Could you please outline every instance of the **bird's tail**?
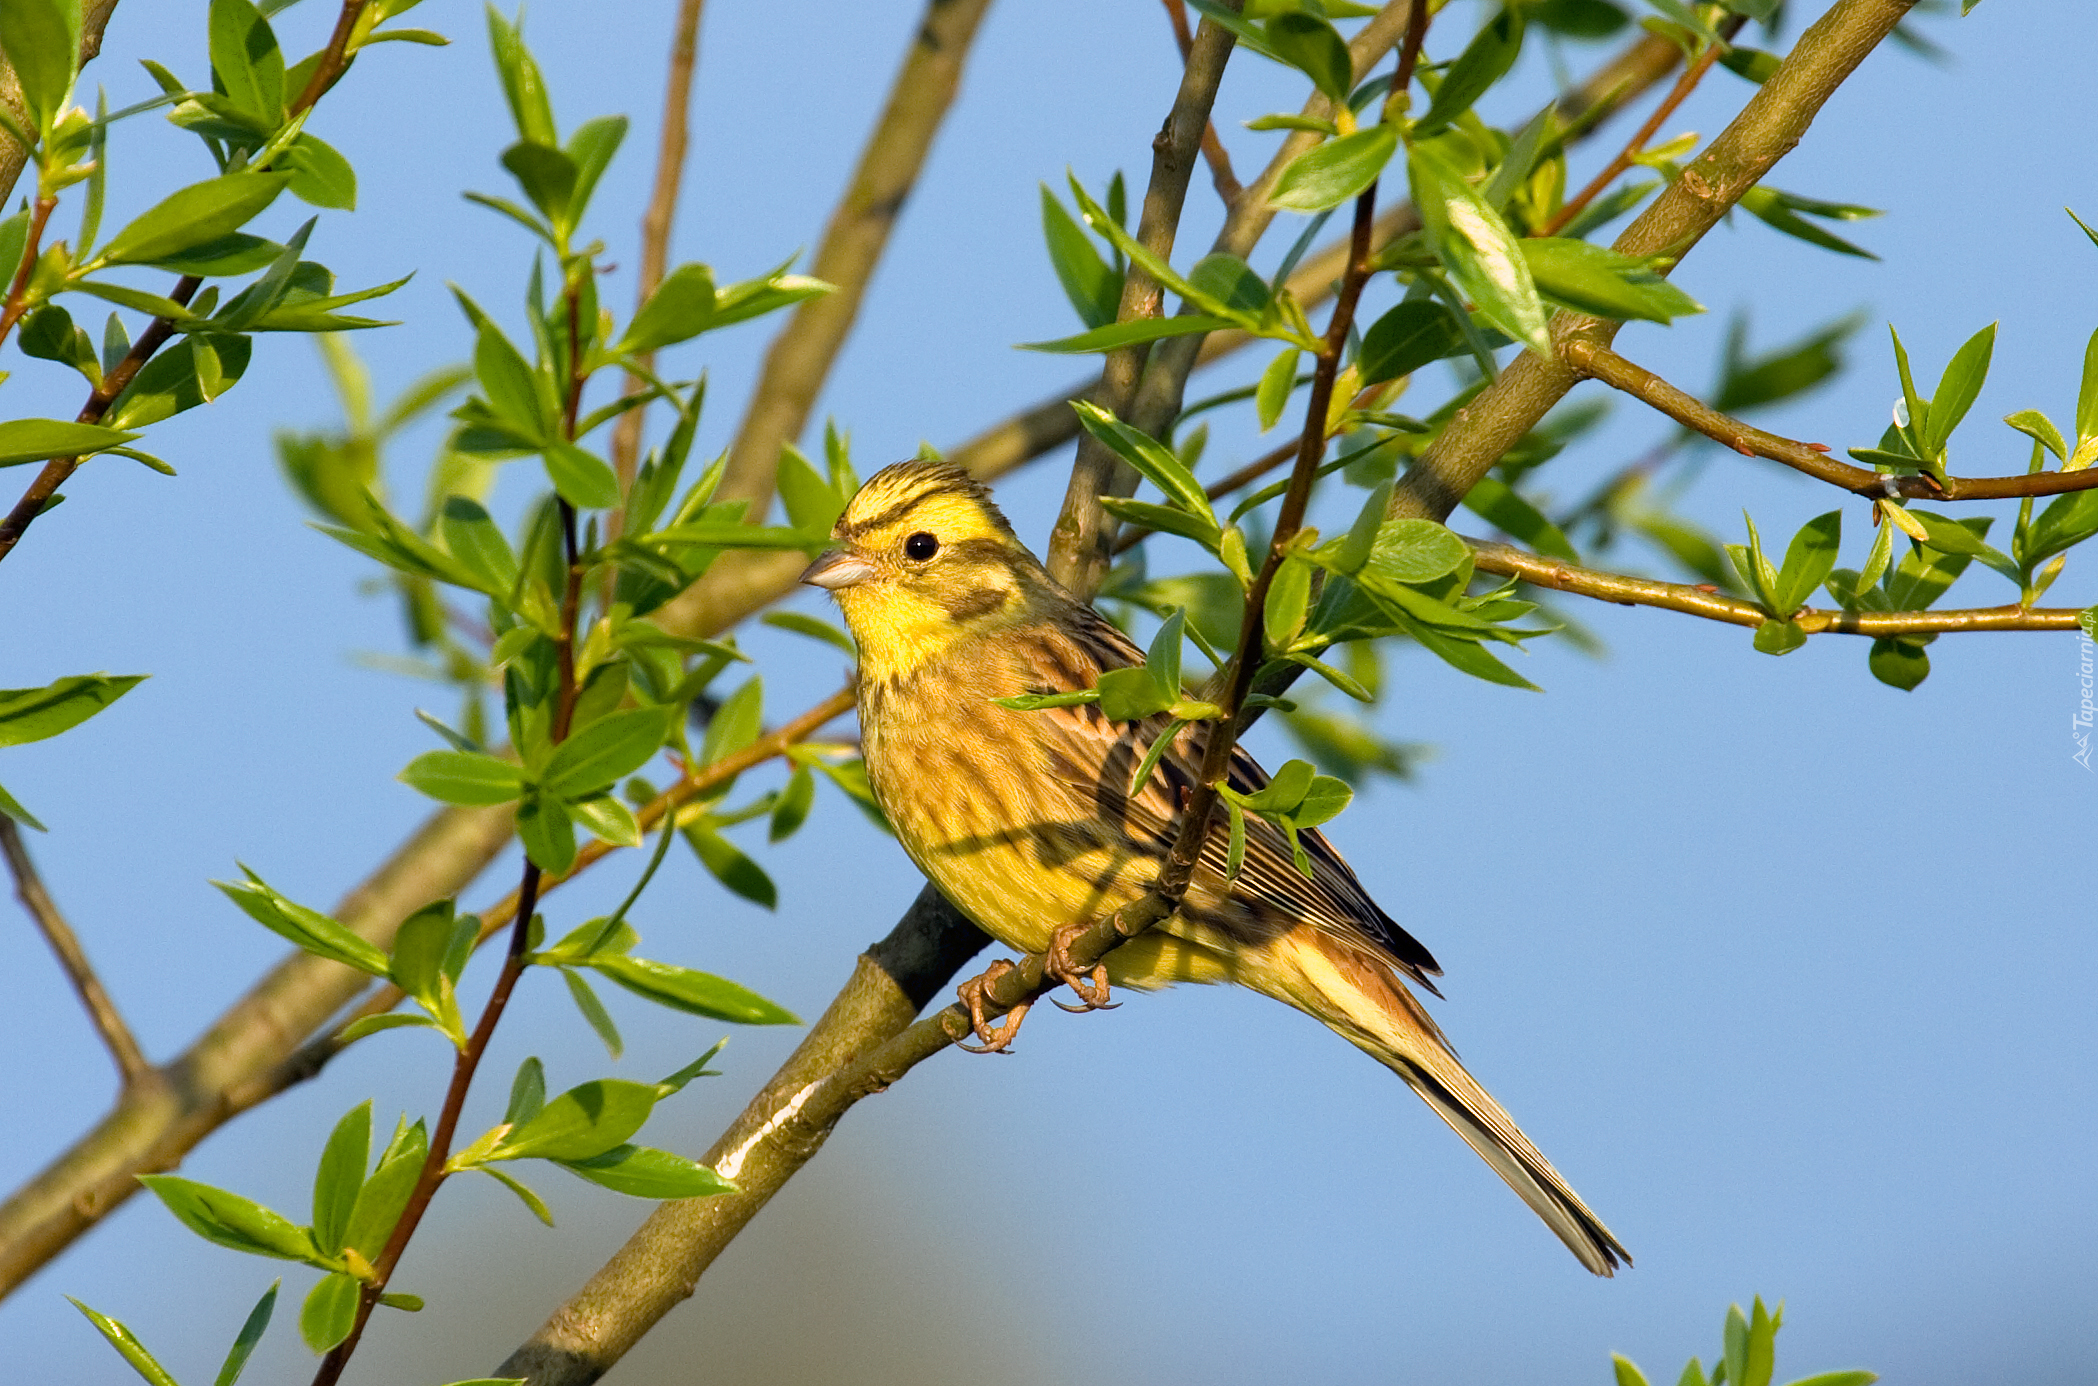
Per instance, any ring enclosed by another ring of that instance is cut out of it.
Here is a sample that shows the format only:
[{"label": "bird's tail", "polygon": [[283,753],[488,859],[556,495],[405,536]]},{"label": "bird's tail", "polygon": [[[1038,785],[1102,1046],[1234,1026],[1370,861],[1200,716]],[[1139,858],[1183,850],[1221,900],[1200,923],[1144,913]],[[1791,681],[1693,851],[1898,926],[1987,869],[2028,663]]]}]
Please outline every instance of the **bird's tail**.
[{"label": "bird's tail", "polygon": [[1238,979],[1310,1014],[1398,1074],[1501,1176],[1593,1274],[1608,1277],[1618,1264],[1631,1265],[1630,1255],[1501,1107],[1460,1064],[1431,1018],[1386,966],[1326,935],[1301,927],[1272,942],[1272,967],[1250,969]]}]

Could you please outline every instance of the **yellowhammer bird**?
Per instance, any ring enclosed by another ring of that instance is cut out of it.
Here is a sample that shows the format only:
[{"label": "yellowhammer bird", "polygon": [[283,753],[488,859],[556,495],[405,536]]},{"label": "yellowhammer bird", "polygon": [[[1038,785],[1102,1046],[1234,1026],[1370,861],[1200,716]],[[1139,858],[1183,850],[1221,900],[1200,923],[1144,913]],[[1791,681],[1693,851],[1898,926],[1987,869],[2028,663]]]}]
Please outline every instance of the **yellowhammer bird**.
[{"label": "yellowhammer bird", "polygon": [[[1136,768],[1167,720],[1114,724],[1091,705],[1010,712],[993,699],[1093,687],[1101,672],[1142,662],[1142,653],[1118,630],[1059,586],[1018,539],[981,484],[951,466],[914,460],[882,469],[859,490],[832,531],[836,545],[803,575],[836,595],[859,646],[858,707],[871,786],[910,857],[957,907],[997,939],[1024,952],[1047,952],[1054,937],[1137,901],[1155,880],[1201,758],[1203,726],[1187,729],[1137,793],[1128,792]],[[1302,831],[1314,875],[1301,875],[1279,830],[1249,814],[1242,873],[1227,880],[1225,833],[1213,832],[1180,910],[1107,955],[1106,978],[1142,990],[1183,982],[1238,982],[1309,1014],[1396,1072],[1496,1170],[1594,1274],[1608,1276],[1629,1254],[1487,1092],[1464,1070],[1399,973],[1429,988],[1440,970],[1431,954],[1378,907],[1322,834]],[[1268,780],[1241,749],[1235,754],[1231,786],[1250,793]],[[1097,996],[1081,976],[1067,977],[1088,1001]]]}]

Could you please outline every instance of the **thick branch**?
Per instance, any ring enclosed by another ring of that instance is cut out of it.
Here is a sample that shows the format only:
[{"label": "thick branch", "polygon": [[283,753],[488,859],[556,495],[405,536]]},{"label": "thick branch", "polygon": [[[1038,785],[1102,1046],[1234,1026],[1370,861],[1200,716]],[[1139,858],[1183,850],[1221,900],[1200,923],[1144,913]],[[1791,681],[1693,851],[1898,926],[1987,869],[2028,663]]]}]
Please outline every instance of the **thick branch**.
[{"label": "thick branch", "polygon": [[1608,348],[1582,340],[1569,341],[1564,352],[1568,365],[1579,374],[1601,381],[1640,400],[1678,422],[1742,454],[1767,458],[1860,496],[1958,501],[1975,501],[2052,495],[2098,487],[2098,467],[2076,471],[2044,471],[1989,478],[1949,478],[1941,485],[1925,475],[1897,476],[1853,465],[1833,457],[1822,448],[1771,434],[1716,410]]},{"label": "thick branch", "polygon": [[[1619,236],[1615,249],[1634,256],[1668,255],[1679,261],[1802,137],[1825,102],[1913,6],[1914,0],[1839,0],[1799,38],[1794,48],[1721,135]],[[1546,360],[1525,351],[1458,416],[1409,471],[1393,495],[1389,515],[1443,519],[1514,443],[1537,424],[1580,378],[1574,367],[1558,356]],[[1575,341],[1608,347],[1621,323],[1561,312],[1552,318],[1552,335],[1562,352]]]},{"label": "thick branch", "polygon": [[751,520],[761,520],[771,497],[781,446],[798,438],[833,362],[855,320],[863,296],[957,90],[967,52],[990,0],[931,0],[851,182],[828,227],[809,273],[836,286],[834,292],[803,301],[769,349],[758,384],[733,444],[718,499],[749,499]]},{"label": "thick branch", "polygon": [[142,1079],[151,1068],[132,1033],[93,970],[78,939],[42,883],[13,818],[0,813],[0,853],[4,855],[15,882],[18,898],[40,928],[68,977],[95,1028],[115,1060],[125,1087]]},{"label": "thick branch", "polygon": [[[1193,166],[1235,40],[1231,32],[1205,19],[1194,36],[1174,101],[1153,144],[1154,157],[1136,234],[1136,240],[1160,259],[1170,259]],[[1110,449],[1090,435],[1080,438],[1063,506],[1050,535],[1045,565],[1060,583],[1082,597],[1089,597],[1105,575],[1113,527],[1099,500],[1104,495],[1127,495],[1134,489],[1137,474]],[[1148,348],[1138,344],[1108,353],[1090,400],[1115,415],[1127,415],[1144,368]],[[1116,321],[1160,316],[1164,289],[1133,260],[1126,269]]]},{"label": "thick branch", "polygon": [[[1243,191],[1237,178],[1228,153],[1223,146],[1212,119],[1204,124],[1201,146],[1203,156],[1210,168],[1212,180],[1220,200],[1228,211]],[[1189,25],[1184,0],[1163,0],[1183,63],[1189,61],[1193,45],[1193,34]]]},{"label": "thick branch", "polygon": [[[1750,628],[1760,626],[1771,615],[1752,603],[1720,594],[1710,587],[1663,582],[1588,569],[1495,542],[1468,539],[1479,571],[1514,577],[1531,584],[1623,605],[1650,606]],[[2084,612],[2072,608],[2038,609],[2009,605],[2004,607],[1937,611],[1854,612],[1803,607],[1790,618],[1807,634],[1838,633],[1879,638],[1967,631],[2039,631],[2076,629]]]}]

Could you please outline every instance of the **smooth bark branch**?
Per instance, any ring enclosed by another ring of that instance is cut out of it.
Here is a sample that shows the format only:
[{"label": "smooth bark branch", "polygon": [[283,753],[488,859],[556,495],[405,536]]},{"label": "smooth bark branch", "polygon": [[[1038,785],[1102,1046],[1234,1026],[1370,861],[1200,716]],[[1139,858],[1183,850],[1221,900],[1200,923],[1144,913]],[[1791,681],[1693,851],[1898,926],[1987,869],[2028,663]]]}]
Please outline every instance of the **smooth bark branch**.
[{"label": "smooth bark branch", "polygon": [[1565,347],[1565,359],[1577,373],[1603,382],[1638,399],[1680,423],[1744,455],[1764,457],[1860,496],[1953,502],[2048,496],[2098,487],[2098,468],[2070,471],[2043,471],[1988,478],[1948,477],[1942,486],[1925,475],[1896,476],[1847,463],[1816,447],[1766,432],[1718,411],[1606,347],[1576,339]]},{"label": "smooth bark branch", "polygon": [[[689,143],[689,117],[703,0],[681,0],[668,69],[658,156],[651,197],[642,221],[641,257],[635,300],[637,314],[666,274],[671,233],[681,192],[682,175]],[[611,450],[614,467],[623,491],[630,486],[637,469],[646,402],[622,414],[615,426]],[[649,383],[639,375],[628,373],[623,387],[628,395],[645,390]],[[617,537],[624,514],[616,509],[608,516],[608,535]],[[653,350],[640,354],[643,364],[652,367],[656,354]]]},{"label": "smooth bark branch", "polygon": [[125,1021],[94,972],[77,937],[44,886],[23,841],[16,821],[0,814],[0,855],[4,855],[15,883],[18,898],[39,927],[74,988],[93,1025],[114,1059],[124,1087],[140,1080],[151,1069]]},{"label": "smooth bark branch", "polygon": [[[1192,171],[1235,38],[1229,31],[1205,19],[1197,30],[1185,61],[1182,79],[1164,123],[1152,143],[1154,155],[1135,239],[1160,259],[1170,260]],[[1089,435],[1080,438],[1063,506],[1050,535],[1045,565],[1055,579],[1084,600],[1096,591],[1107,569],[1114,524],[1099,503],[1103,495],[1128,495],[1135,487],[1137,475],[1110,449]],[[1148,351],[1141,343],[1106,354],[1099,382],[1088,397],[1094,404],[1119,416],[1126,415],[1140,381]],[[1121,322],[1161,316],[1164,289],[1133,260],[1126,269],[1116,321]]]},{"label": "smooth bark branch", "polygon": [[[1721,134],[1619,237],[1614,248],[1634,256],[1668,255],[1679,260],[1801,139],[1826,101],[1911,9],[1915,0],[1840,0],[1801,35],[1795,47]],[[1407,472],[1388,507],[1390,517],[1445,518],[1482,476],[1574,386],[1580,374],[1562,355],[1547,359],[1525,351],[1478,398],[1457,414],[1445,431]],[[1577,314],[1559,313],[1551,321],[1552,336],[1562,353],[1576,342],[1607,348],[1622,324]]]},{"label": "smooth bark branch", "polygon": [[[1212,119],[1205,123],[1201,146],[1203,155],[1210,168],[1213,183],[1220,199],[1228,211],[1240,195],[1243,189],[1235,174],[1228,152],[1223,147]],[[1184,65],[1191,55],[1193,40],[1184,0],[1162,0]]]},{"label": "smooth bark branch", "polygon": [[835,286],[835,291],[800,303],[767,352],[761,376],[736,436],[718,498],[751,500],[748,519],[761,522],[771,499],[781,447],[799,437],[823,383],[856,318],[862,298],[958,88],[964,63],[989,0],[931,0],[850,184],[833,215],[809,272]]},{"label": "smooth bark branch", "polygon": [[[1752,603],[1723,595],[1707,587],[1657,581],[1588,569],[1499,543],[1470,539],[1477,570],[1518,578],[1527,583],[1622,605],[1649,606],[1750,628],[1760,626],[1771,615]],[[2039,631],[2076,629],[2085,612],[2069,608],[2004,607],[1937,611],[1853,612],[1803,607],[1790,618],[1807,634],[1836,633],[1878,638],[1969,631]]]},{"label": "smooth bark branch", "polygon": [[[0,1207],[0,1296],[5,1294],[139,1188],[135,1175],[169,1169],[233,1113],[229,1096],[272,1070],[301,1038],[314,1032],[362,990],[369,980],[362,972],[303,953],[293,953],[177,1057],[124,1090],[108,1114]],[[337,904],[335,918],[381,948],[389,947],[395,930],[410,913],[434,900],[455,896],[493,860],[513,836],[508,808],[447,809],[434,815],[376,873]]]}]

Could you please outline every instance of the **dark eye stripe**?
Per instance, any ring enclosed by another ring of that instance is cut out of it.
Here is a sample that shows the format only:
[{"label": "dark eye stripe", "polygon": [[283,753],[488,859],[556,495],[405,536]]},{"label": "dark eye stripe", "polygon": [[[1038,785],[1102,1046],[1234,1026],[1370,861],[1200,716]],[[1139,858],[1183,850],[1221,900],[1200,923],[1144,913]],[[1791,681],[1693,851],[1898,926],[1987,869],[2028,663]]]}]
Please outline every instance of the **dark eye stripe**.
[{"label": "dark eye stripe", "polygon": [[985,587],[942,602],[943,607],[955,622],[964,622],[996,612],[1008,604],[1014,594],[1008,589]]}]

